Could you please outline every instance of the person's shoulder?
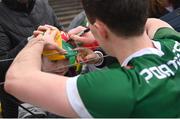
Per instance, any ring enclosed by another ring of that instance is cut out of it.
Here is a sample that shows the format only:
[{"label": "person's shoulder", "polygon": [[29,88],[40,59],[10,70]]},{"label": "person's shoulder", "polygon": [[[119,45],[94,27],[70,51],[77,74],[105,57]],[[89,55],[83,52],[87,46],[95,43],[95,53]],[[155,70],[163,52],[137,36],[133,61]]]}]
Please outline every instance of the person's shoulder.
[{"label": "person's shoulder", "polygon": [[180,32],[180,14],[179,16],[180,11],[180,7],[171,12],[161,17],[160,19],[167,22],[169,24],[176,30],[179,32]]},{"label": "person's shoulder", "polygon": [[[92,117],[97,117],[97,115],[110,115],[117,111],[117,113],[119,116],[123,113],[119,113],[119,110],[125,110],[127,114],[128,113],[132,111],[134,103],[133,87],[131,82],[128,80],[129,78],[125,72],[123,70],[119,64],[114,64],[109,67],[110,68],[94,71],[96,72],[91,72],[87,74],[68,80],[67,87],[69,99],[72,106],[81,117],[88,117],[89,113]],[[81,111],[84,107],[85,112],[79,111],[79,108]],[[93,106],[93,104],[96,104],[100,106]],[[119,99],[123,99],[120,102]],[[131,106],[126,106],[129,104]],[[104,110],[103,112],[100,110]],[[99,107],[101,108],[96,108]],[[83,115],[86,114],[85,116]]]},{"label": "person's shoulder", "polygon": [[49,4],[48,0],[36,0],[35,5],[35,9],[34,7],[35,10],[33,11],[37,13],[35,14],[40,14],[46,16],[50,16],[54,13],[52,13],[52,9]]},{"label": "person's shoulder", "polygon": [[180,33],[171,28],[165,27],[161,28],[159,28],[156,32],[154,36],[155,41],[156,40],[161,39],[173,39],[179,41],[180,41]]},{"label": "person's shoulder", "polygon": [[48,0],[36,0],[36,3],[35,4],[42,7],[43,5],[44,7],[49,5],[49,4]]},{"label": "person's shoulder", "polygon": [[100,74],[104,74],[104,76],[110,74],[108,73],[115,74],[113,73],[123,74],[122,67],[119,65],[121,64],[115,63],[111,65],[110,65],[107,67],[100,70],[97,70],[93,72],[89,72],[88,74],[84,75],[84,76],[88,75],[86,76],[91,75],[99,75],[99,73],[101,77],[102,75]]},{"label": "person's shoulder", "polygon": [[114,81],[117,82],[124,82],[124,83],[129,81],[129,77],[130,77],[128,73],[127,73],[128,71],[124,68],[119,65],[121,64],[116,63],[111,65],[107,68],[101,69],[102,70],[97,70],[93,72],[90,72],[86,74],[82,75],[78,77],[78,81],[76,81],[80,84],[86,83],[85,84],[88,82],[90,82],[98,85],[100,83],[108,83],[106,82],[110,83]]},{"label": "person's shoulder", "polygon": [[44,3],[48,4],[49,3],[48,0],[36,0],[36,3],[42,3],[40,4]]},{"label": "person's shoulder", "polygon": [[179,35],[179,32],[178,32],[172,28],[166,27],[163,27],[159,28],[156,32],[155,36],[159,36],[158,35],[163,33],[164,34],[178,33]]}]

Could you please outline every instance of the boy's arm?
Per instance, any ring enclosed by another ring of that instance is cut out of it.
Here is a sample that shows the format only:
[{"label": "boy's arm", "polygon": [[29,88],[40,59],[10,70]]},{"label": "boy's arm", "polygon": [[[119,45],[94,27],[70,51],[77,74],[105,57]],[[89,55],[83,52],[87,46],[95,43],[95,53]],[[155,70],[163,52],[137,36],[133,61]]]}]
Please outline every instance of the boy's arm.
[{"label": "boy's arm", "polygon": [[169,24],[159,19],[151,18],[149,18],[146,23],[145,28],[146,31],[148,35],[151,39],[153,39],[155,34],[159,28],[168,27],[168,28],[172,28],[173,29]]},{"label": "boy's arm", "polygon": [[74,111],[69,102],[66,89],[66,82],[68,78],[66,77],[38,71],[33,71],[30,73],[25,73],[22,75],[15,75],[17,76],[12,78],[10,77],[6,77],[9,78],[6,82],[6,91],[14,96],[20,100],[24,102],[27,102],[31,104],[35,105],[55,114],[60,115],[66,117],[78,117],[76,113]]},{"label": "boy's arm", "polygon": [[[6,91],[21,100],[25,102],[32,103],[30,104],[36,105],[56,114],[61,115],[65,117],[78,117],[77,115],[72,108],[69,102],[67,97],[66,84],[68,77],[61,76],[53,74],[45,73],[41,71],[41,66],[42,62],[41,59],[41,55],[43,51],[44,46],[48,44],[46,42],[42,37],[40,38],[36,38],[29,42],[25,48],[19,53],[10,67],[6,75],[5,88]],[[54,34],[52,38],[54,39],[56,33],[52,33]],[[49,32],[46,33],[49,34]]]}]

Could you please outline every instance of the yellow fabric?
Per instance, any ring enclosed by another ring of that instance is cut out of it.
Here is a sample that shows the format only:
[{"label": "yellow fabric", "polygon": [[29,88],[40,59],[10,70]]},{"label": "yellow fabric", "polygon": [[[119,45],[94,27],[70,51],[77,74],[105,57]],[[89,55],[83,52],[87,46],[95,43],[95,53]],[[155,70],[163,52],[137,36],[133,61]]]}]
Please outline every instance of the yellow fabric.
[{"label": "yellow fabric", "polygon": [[[43,52],[43,56],[47,56],[49,60],[61,60],[65,59],[65,56],[63,55],[55,54],[58,53],[56,50],[52,50],[50,51],[45,51]],[[55,41],[59,47],[60,48],[62,48],[62,40],[60,31],[59,30],[56,36]],[[53,54],[55,55],[50,55]]]}]

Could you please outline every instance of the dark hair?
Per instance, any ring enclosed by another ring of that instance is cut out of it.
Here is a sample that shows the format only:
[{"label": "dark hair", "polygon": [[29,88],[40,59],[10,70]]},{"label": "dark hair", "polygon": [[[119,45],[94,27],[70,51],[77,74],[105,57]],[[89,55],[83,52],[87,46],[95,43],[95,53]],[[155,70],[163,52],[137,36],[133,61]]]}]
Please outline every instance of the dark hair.
[{"label": "dark hair", "polygon": [[173,8],[176,9],[179,7],[180,7],[180,0],[149,0],[149,17],[151,17],[158,18],[163,16],[168,13],[170,12],[165,8],[169,5],[172,5]]},{"label": "dark hair", "polygon": [[168,12],[165,7],[166,7],[167,3],[168,5],[168,0],[149,0],[149,17],[158,18],[168,13]]},{"label": "dark hair", "polygon": [[127,37],[133,36],[137,36],[141,35],[144,31],[144,27],[147,19],[148,13],[148,0],[82,0],[83,6],[87,15],[88,18],[91,24],[93,24],[97,18],[98,19],[100,20],[104,23],[117,35],[119,35]]}]

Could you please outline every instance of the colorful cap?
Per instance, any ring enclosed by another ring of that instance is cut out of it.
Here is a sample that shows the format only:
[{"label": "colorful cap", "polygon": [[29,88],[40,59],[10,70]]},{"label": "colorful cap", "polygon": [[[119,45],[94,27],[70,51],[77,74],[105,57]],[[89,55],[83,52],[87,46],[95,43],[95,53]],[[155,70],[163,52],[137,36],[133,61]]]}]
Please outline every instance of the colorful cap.
[{"label": "colorful cap", "polygon": [[48,59],[53,61],[54,60],[61,60],[68,59],[70,63],[70,64],[74,64],[76,63],[76,59],[77,51],[74,51],[73,49],[74,47],[70,44],[64,41],[67,41],[69,39],[69,35],[66,33],[62,31],[58,31],[58,32],[55,38],[55,42],[58,44],[59,48],[63,49],[67,51],[67,54],[65,55],[57,54],[59,53],[55,50],[49,50],[43,51],[43,56],[49,57],[48,58]]}]

